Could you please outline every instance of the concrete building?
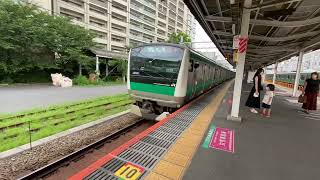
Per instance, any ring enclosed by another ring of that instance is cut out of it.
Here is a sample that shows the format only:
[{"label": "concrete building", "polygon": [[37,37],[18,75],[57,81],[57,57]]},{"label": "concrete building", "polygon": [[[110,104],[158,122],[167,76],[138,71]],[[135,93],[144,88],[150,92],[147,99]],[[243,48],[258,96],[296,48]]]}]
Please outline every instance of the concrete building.
[{"label": "concrete building", "polygon": [[99,44],[99,48],[107,52],[125,53],[128,46],[136,46],[144,43],[157,42],[162,42],[166,41],[170,33],[182,31],[188,33],[193,39],[195,35],[195,25],[196,21],[182,0],[27,0],[30,2],[55,15],[63,15],[71,18],[73,22],[86,28],[97,34],[95,41]]},{"label": "concrete building", "polygon": [[[320,71],[320,50],[315,50],[317,51],[312,51],[304,54],[301,68],[302,72],[305,71],[315,70],[316,71]],[[278,66],[278,72],[295,72],[297,68],[298,57],[292,57],[292,58],[286,61],[281,62]]]}]

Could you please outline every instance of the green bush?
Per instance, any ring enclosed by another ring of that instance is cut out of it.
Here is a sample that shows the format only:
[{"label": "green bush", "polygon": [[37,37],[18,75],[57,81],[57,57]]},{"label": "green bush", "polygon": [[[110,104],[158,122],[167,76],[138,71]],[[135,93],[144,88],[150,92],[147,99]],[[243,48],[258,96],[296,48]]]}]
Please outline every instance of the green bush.
[{"label": "green bush", "polygon": [[6,77],[0,81],[0,84],[10,84],[14,83],[14,80],[10,77]]},{"label": "green bush", "polygon": [[91,84],[89,80],[86,76],[77,76],[77,77],[73,79],[73,84],[76,85],[90,85]]}]

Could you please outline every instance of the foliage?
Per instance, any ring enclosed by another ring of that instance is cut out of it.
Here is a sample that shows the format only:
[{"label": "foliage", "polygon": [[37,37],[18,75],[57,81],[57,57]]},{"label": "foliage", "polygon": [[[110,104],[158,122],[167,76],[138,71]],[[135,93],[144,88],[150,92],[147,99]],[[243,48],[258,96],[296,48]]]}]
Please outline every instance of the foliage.
[{"label": "foliage", "polygon": [[90,82],[90,80],[85,76],[77,76],[77,77],[73,79],[73,83],[74,85],[83,86],[103,86],[112,85],[121,84],[122,82],[117,79],[117,77],[110,79],[112,78],[105,78],[103,79],[99,78],[94,82]]},{"label": "foliage", "polygon": [[172,33],[171,33],[169,37],[168,42],[171,43],[179,44],[180,42],[181,35],[183,38],[183,42],[186,43],[191,42],[191,40],[190,36],[183,32],[179,32],[179,33],[174,32]]},{"label": "foliage", "polygon": [[37,68],[38,69],[53,68],[58,69],[62,68],[71,71],[75,64],[83,64],[84,66],[90,62],[91,58],[84,53],[84,50],[95,45],[93,41],[94,36],[87,30],[75,24],[71,23],[70,19],[58,16],[52,16],[45,12],[38,10],[34,5],[26,4],[22,1],[0,0],[0,20],[1,24],[0,29],[0,71],[5,74],[17,73],[22,71],[26,71]]}]

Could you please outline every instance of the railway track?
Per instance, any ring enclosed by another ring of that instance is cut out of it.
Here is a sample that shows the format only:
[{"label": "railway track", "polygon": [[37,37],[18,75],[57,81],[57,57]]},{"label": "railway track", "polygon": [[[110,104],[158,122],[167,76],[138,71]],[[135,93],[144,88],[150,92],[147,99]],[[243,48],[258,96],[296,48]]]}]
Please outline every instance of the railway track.
[{"label": "railway track", "polygon": [[133,123],[108,135],[108,136],[102,138],[97,141],[86,146],[76,151],[57,160],[51,163],[32,172],[18,179],[22,180],[39,179],[46,177],[47,176],[48,176],[56,171],[61,168],[67,166],[72,162],[76,161],[95,150],[108,143],[112,143],[112,141],[116,139],[122,135],[124,135],[137,127],[141,126],[145,123],[147,123],[147,121],[146,120],[141,118],[138,122]]}]

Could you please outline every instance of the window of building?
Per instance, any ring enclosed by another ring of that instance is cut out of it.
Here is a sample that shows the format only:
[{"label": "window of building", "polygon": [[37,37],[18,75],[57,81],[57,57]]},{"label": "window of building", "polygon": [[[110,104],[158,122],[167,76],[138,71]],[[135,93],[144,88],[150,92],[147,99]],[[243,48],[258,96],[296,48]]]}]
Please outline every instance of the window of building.
[{"label": "window of building", "polygon": [[120,52],[126,52],[126,48],[117,46],[111,45],[111,51],[118,52],[122,53]]},{"label": "window of building", "polygon": [[158,13],[158,17],[161,19],[166,20],[166,16],[162,14]]},{"label": "window of building", "polygon": [[89,22],[89,24],[96,26],[107,28],[107,21],[100,19],[92,17],[90,17]]},{"label": "window of building", "polygon": [[139,32],[131,29],[130,31],[130,35],[136,36],[140,36],[143,35]]},{"label": "window of building", "polygon": [[90,30],[91,32],[96,35],[97,38],[106,39],[108,39],[108,34],[104,32],[99,31],[91,29]]},{"label": "window of building", "polygon": [[90,0],[90,4],[93,4],[98,5],[104,8],[108,8],[108,0]]},{"label": "window of building", "polygon": [[79,13],[71,10],[67,9],[61,7],[60,10],[60,15],[62,15],[70,18],[71,19],[76,20],[80,22],[84,22],[84,14]]},{"label": "window of building", "polygon": [[98,6],[96,6],[91,4],[89,8],[90,11],[103,15],[107,15],[108,14],[106,9],[102,8]]},{"label": "window of building", "polygon": [[158,26],[165,28],[166,28],[166,24],[159,21],[158,22]]},{"label": "window of building", "polygon": [[127,12],[127,7],[126,6],[119,3],[115,1],[112,1],[112,7],[122,11],[125,12]]},{"label": "window of building", "polygon": [[182,9],[184,9],[184,5],[180,0],[178,7]]},{"label": "window of building", "polygon": [[157,29],[157,33],[160,35],[165,36],[165,31],[161,30],[162,29]]},{"label": "window of building", "polygon": [[63,1],[71,5],[72,5],[83,8],[84,6],[84,2],[81,0],[61,0]]},{"label": "window of building", "polygon": [[178,27],[182,28],[183,26],[183,24],[178,22],[177,25]]},{"label": "window of building", "polygon": [[126,43],[126,39],[127,38],[116,35],[112,34],[111,36],[111,40],[115,42],[122,43],[126,44],[124,43]]},{"label": "window of building", "polygon": [[107,44],[98,43],[96,46],[97,49],[103,50],[107,50]]},{"label": "window of building", "polygon": [[143,29],[147,30],[148,31],[155,32],[155,28],[147,25],[144,25]]},{"label": "window of building", "polygon": [[165,39],[159,38],[158,36],[157,41],[158,42],[165,42]]},{"label": "window of building", "polygon": [[144,20],[150,23],[155,24],[155,19],[151,18],[147,16],[144,16]]},{"label": "window of building", "polygon": [[116,13],[112,12],[112,18],[123,22],[127,22],[127,18],[126,17]]},{"label": "window of building", "polygon": [[116,24],[115,25],[113,22],[111,26],[112,30],[124,33],[126,33],[126,27]]}]

